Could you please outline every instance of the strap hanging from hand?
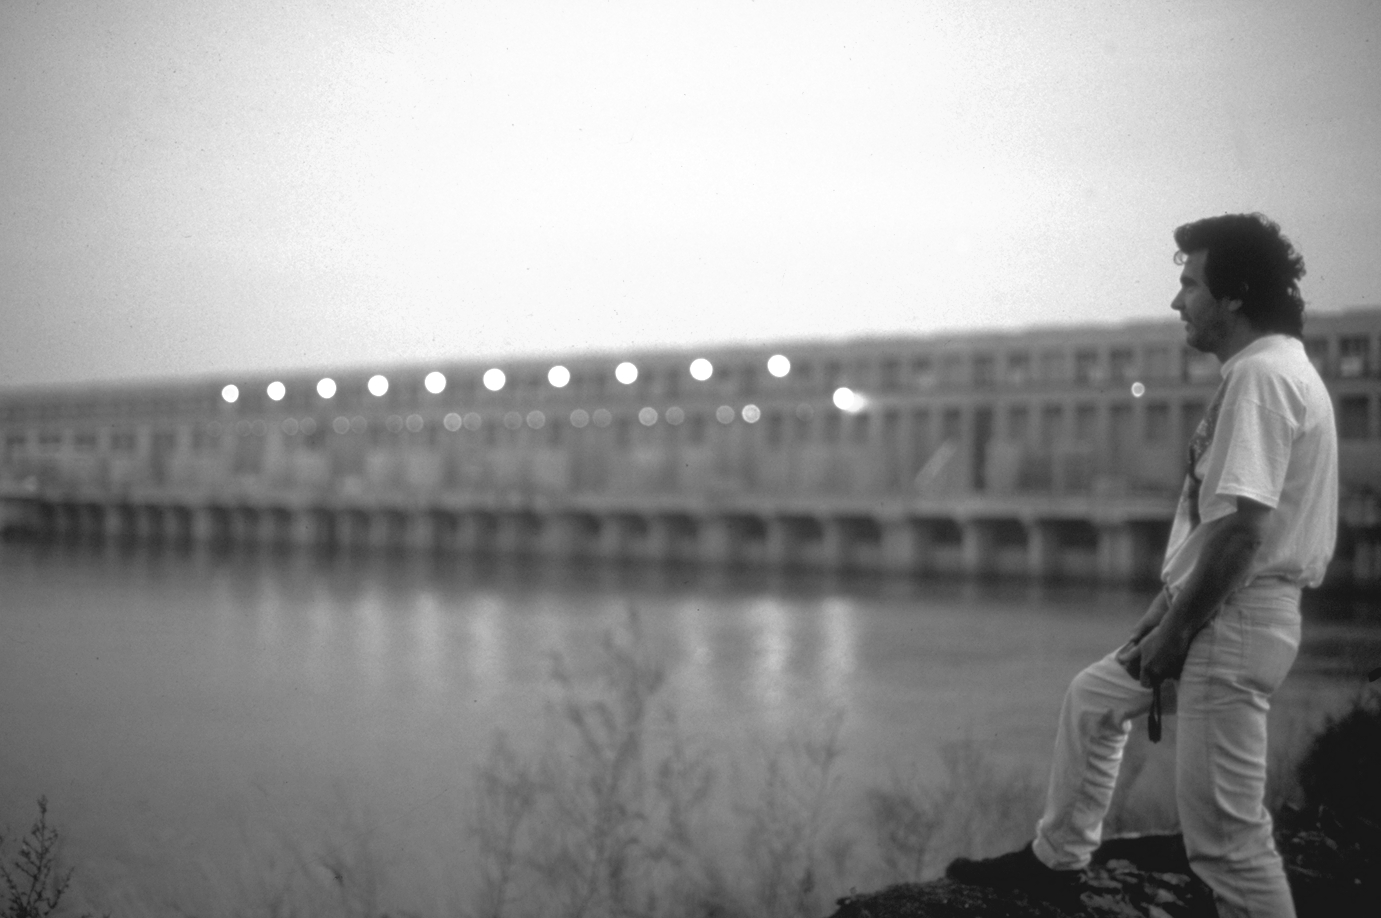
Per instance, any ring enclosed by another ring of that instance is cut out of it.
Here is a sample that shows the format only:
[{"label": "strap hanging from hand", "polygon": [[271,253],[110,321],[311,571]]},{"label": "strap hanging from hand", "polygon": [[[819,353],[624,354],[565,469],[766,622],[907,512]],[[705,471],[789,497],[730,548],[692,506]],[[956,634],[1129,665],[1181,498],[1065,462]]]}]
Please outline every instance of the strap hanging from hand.
[{"label": "strap hanging from hand", "polygon": [[1151,706],[1148,718],[1148,737],[1152,743],[1158,743],[1162,735],[1162,714],[1161,683],[1157,682],[1152,685],[1153,694]]}]

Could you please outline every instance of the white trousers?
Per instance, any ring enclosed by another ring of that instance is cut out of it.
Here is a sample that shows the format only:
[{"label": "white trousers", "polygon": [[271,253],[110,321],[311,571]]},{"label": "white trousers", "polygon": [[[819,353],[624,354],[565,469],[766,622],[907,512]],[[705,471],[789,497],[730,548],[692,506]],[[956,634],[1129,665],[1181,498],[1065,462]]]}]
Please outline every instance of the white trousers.
[{"label": "white trousers", "polygon": [[[1214,892],[1220,916],[1295,916],[1293,902],[1281,859],[1274,846],[1271,819],[1264,805],[1269,698],[1287,675],[1297,653],[1300,631],[1299,588],[1280,581],[1254,582],[1232,594],[1212,621],[1193,640],[1179,681],[1161,686],[1164,713],[1177,713],[1176,786],[1178,812],[1190,865]],[[1032,850],[1049,868],[1084,868],[1098,844],[1132,719],[1150,711],[1152,693],[1130,677],[1115,659],[1115,651],[1075,676],[1065,697],[1060,718],[1045,809]]]}]

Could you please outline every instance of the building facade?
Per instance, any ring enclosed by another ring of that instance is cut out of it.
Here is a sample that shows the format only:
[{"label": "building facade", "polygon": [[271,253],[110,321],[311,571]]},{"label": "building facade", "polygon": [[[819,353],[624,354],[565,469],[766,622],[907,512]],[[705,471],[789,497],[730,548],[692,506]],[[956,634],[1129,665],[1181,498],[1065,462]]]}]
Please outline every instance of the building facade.
[{"label": "building facade", "polygon": [[[1185,446],[1219,380],[1217,360],[1186,348],[1178,322],[804,343],[552,358],[0,393],[0,525],[54,537],[365,546],[405,545],[428,550],[947,572],[1134,579],[1154,577],[1184,471]],[[1381,583],[1381,307],[1310,315],[1305,344],[1333,394],[1339,428],[1343,527],[1331,580],[1367,585]]]}]

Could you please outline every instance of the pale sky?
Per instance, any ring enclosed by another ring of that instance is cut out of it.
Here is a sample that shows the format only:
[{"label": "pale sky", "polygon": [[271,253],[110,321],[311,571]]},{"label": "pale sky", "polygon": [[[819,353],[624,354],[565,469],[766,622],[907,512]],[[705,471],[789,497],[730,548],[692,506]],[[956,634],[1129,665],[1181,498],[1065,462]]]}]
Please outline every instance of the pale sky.
[{"label": "pale sky", "polygon": [[0,387],[347,366],[778,340],[1171,317],[1173,226],[1208,214],[1259,209],[1280,222],[1308,262],[1305,297],[1319,311],[1381,300],[1381,2],[813,2],[431,2],[427,0],[0,0]]}]

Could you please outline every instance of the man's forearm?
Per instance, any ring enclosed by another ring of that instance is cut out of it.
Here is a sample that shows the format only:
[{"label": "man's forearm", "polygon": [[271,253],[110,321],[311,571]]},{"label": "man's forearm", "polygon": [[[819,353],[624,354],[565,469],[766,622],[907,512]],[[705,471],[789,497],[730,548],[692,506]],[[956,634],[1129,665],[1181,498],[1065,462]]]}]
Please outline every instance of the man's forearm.
[{"label": "man's forearm", "polygon": [[1230,593],[1242,584],[1255,554],[1262,541],[1260,530],[1247,515],[1239,512],[1205,524],[1213,529],[1207,535],[1199,560],[1183,587],[1173,600],[1162,624],[1183,634],[1194,634],[1209,621]]}]

